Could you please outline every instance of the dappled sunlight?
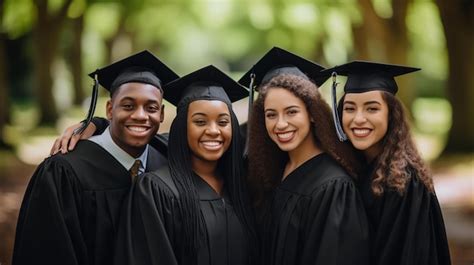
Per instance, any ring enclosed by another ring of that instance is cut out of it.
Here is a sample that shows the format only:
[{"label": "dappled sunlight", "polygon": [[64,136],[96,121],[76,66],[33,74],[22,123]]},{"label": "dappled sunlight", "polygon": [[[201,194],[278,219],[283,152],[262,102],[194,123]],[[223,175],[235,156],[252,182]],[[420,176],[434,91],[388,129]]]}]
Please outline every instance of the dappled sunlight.
[{"label": "dappled sunlight", "polygon": [[422,134],[418,133],[414,133],[413,137],[416,145],[420,153],[420,154],[425,161],[431,161],[439,157],[444,148],[445,144],[441,136],[434,135]]},{"label": "dappled sunlight", "polygon": [[[47,158],[54,140],[67,128],[85,118],[90,105],[92,80],[87,74],[114,61],[144,49],[152,52],[181,76],[211,63],[238,80],[271,47],[278,46],[327,67],[332,67],[353,60],[369,60],[420,67],[421,71],[408,77],[395,77],[399,87],[398,96],[407,107],[414,140],[422,157],[432,170],[436,193],[443,210],[450,245],[453,264],[472,264],[474,257],[474,160],[472,124],[473,103],[472,80],[469,74],[473,68],[469,44],[472,28],[466,19],[472,17],[472,10],[463,9],[463,4],[470,1],[412,1],[407,6],[405,1],[382,0],[362,1],[331,1],[323,0],[305,1],[191,0],[169,1],[24,1],[7,0],[0,4],[3,37],[0,41],[0,74],[0,107],[0,146],[13,147],[0,153],[0,265],[9,264],[19,207],[28,181],[37,165]],[[165,119],[160,127],[159,133],[167,133],[176,114],[176,107],[166,102]],[[246,123],[248,114],[248,98],[232,103],[239,122]],[[105,117],[105,108],[109,95],[101,87],[94,117]],[[331,104],[331,77],[319,89],[324,99]],[[346,77],[338,76],[337,99],[343,94]],[[73,91],[84,91],[84,98]],[[82,104],[78,107],[72,103],[82,100]],[[455,153],[467,151],[473,153],[460,155]],[[77,81],[76,76],[82,77],[82,82]],[[450,7],[457,11],[450,14]]]},{"label": "dappled sunlight", "polygon": [[51,148],[57,136],[34,136],[19,144],[17,148],[17,155],[20,160],[25,163],[31,165],[37,165],[47,157],[48,157]]},{"label": "dappled sunlight", "polygon": [[449,175],[439,174],[434,177],[434,181],[436,193],[439,200],[443,207],[454,207],[458,208],[465,207],[469,208],[474,209],[474,173],[472,169],[471,172],[457,173],[451,174]]},{"label": "dappled sunlight", "polygon": [[14,192],[0,192],[0,205],[2,205],[0,208],[0,223],[4,223],[5,222],[10,218],[11,212],[17,211],[20,207],[22,196],[21,194]]},{"label": "dappled sunlight", "polygon": [[434,161],[432,167],[433,167],[434,181],[436,193],[442,205],[449,208],[463,208],[470,209],[474,214],[474,153],[466,155],[460,155],[443,158]]}]

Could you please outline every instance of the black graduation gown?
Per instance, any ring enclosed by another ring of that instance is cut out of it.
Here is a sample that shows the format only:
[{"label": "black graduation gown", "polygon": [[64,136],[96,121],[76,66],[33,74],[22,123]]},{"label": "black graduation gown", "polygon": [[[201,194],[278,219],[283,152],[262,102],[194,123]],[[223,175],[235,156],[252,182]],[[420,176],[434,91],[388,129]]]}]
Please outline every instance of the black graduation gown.
[{"label": "black graduation gown", "polygon": [[[89,141],[80,141],[74,150],[65,155],[59,154],[48,158],[39,166],[29,182],[22,204],[17,225],[15,244],[12,264],[16,265],[27,264],[71,265],[78,264],[108,264],[112,263],[115,238],[123,200],[129,192],[131,186],[130,173],[115,158],[96,143]],[[147,161],[147,170],[155,170],[162,164],[166,164],[166,159],[150,146]]]},{"label": "black graduation gown", "polygon": [[[366,208],[371,230],[371,259],[373,265],[440,265],[450,264],[450,257],[444,223],[439,203],[435,194],[428,191],[426,187],[416,176],[412,176],[407,185],[405,194],[401,195],[395,190],[386,188],[382,197],[375,197],[370,189],[371,178],[366,178],[361,181],[360,188],[363,200]],[[367,177],[372,175],[372,168],[369,168]]]},{"label": "black graduation gown", "polygon": [[369,256],[368,228],[367,219],[361,198],[353,181],[343,169],[327,154],[320,154],[307,161],[287,176],[275,190],[271,202],[268,204],[264,218],[262,239],[263,259],[262,264],[274,265],[319,264],[324,265],[339,264],[367,264]]},{"label": "black graduation gown", "polygon": [[[124,217],[120,227],[115,264],[142,265],[164,264],[169,265],[181,264],[181,252],[183,244],[181,220],[179,209],[179,199],[176,188],[168,173],[150,172],[139,177],[127,201]],[[246,234],[244,228],[237,217],[227,196],[221,197],[203,180],[199,176],[195,176],[197,185],[197,189],[200,201],[201,213],[205,223],[205,236],[203,243],[198,252],[198,265],[240,265],[249,264]]]}]

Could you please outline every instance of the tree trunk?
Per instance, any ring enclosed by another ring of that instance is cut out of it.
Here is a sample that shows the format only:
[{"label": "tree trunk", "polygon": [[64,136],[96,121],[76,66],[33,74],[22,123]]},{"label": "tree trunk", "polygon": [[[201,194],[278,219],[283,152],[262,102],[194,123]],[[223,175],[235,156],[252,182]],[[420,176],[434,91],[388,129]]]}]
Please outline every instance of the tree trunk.
[{"label": "tree trunk", "polygon": [[[6,125],[10,119],[10,110],[9,91],[8,69],[6,49],[7,34],[2,31],[4,30],[0,28],[0,149],[11,148],[6,142],[5,139],[4,129]],[[4,11],[4,1],[0,0],[0,21],[4,20],[3,19]]]},{"label": "tree trunk", "polygon": [[9,108],[10,106],[8,98],[9,98],[9,86],[7,77],[8,77],[7,73],[8,69],[7,69],[6,46],[6,38],[7,38],[6,34],[0,33],[0,149],[4,149],[8,146],[5,140],[4,129],[9,119]]},{"label": "tree trunk", "polygon": [[73,40],[71,50],[71,62],[70,62],[73,80],[73,87],[74,93],[73,104],[77,106],[82,104],[84,100],[83,75],[82,47],[81,45],[84,26],[84,19],[82,14],[81,16],[77,18],[72,21],[73,33]]},{"label": "tree trunk", "polygon": [[[359,0],[363,21],[360,25],[353,25],[354,45],[356,53],[354,55],[355,58],[363,60],[372,60],[394,64],[406,65],[407,61],[409,46],[409,42],[407,34],[406,21],[406,17],[408,6],[412,0],[402,0],[392,1],[392,7],[393,13],[392,17],[384,19],[378,16],[374,8],[371,0]],[[400,88],[398,95],[400,98],[409,109],[414,99],[414,90],[410,88],[410,78],[397,78],[397,83]]]},{"label": "tree trunk", "polygon": [[54,15],[48,13],[48,0],[37,0],[35,2],[37,6],[37,25],[34,30],[35,44],[35,60],[34,64],[36,72],[37,88],[37,94],[40,111],[40,116],[39,125],[52,125],[56,122],[58,115],[56,105],[54,100],[52,87],[53,85],[53,78],[51,70],[57,50],[59,42],[59,37],[65,17],[66,19],[67,10],[72,0],[67,0],[58,13]]},{"label": "tree trunk", "polygon": [[474,124],[472,115],[474,114],[474,77],[473,73],[474,65],[474,2],[471,0],[437,0],[438,7],[440,12],[445,34],[449,60],[449,76],[447,84],[447,94],[452,105],[452,126],[445,151],[449,153],[458,152],[474,152]]},{"label": "tree trunk", "polygon": [[[410,48],[410,45],[407,32],[406,18],[409,4],[412,0],[398,0],[392,2],[393,17],[389,20],[386,20],[386,30],[390,30],[387,37],[388,43],[386,52],[387,54],[388,62],[393,64],[408,65],[408,52]],[[396,77],[396,81],[399,88],[397,95],[406,106],[409,113],[411,115],[410,109],[415,98],[415,90],[413,84],[413,75],[409,75],[407,76]]]}]

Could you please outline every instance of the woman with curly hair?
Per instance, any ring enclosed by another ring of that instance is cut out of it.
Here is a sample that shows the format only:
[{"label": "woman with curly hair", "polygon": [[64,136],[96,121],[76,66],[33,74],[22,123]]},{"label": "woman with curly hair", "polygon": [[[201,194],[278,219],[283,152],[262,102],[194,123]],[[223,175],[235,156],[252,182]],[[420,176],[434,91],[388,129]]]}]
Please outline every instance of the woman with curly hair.
[{"label": "woman with curly hair", "polygon": [[345,94],[339,102],[338,111],[342,121],[342,127],[352,145],[366,161],[367,169],[360,182],[360,188],[371,228],[371,264],[396,264],[400,265],[411,264],[450,264],[450,257],[443,219],[439,204],[434,191],[433,182],[429,171],[420,156],[410,134],[409,126],[402,103],[394,96],[398,89],[394,77],[421,69],[415,68],[367,62],[356,61],[326,70],[324,72],[347,75],[348,79],[344,88]]},{"label": "woman with curly hair", "polygon": [[321,97],[317,87],[308,76],[315,80],[319,79],[317,74],[322,67],[278,48],[273,48],[239,81],[247,85],[251,74],[255,75],[254,81],[258,86],[258,97],[254,104],[249,125],[250,129],[249,146],[249,178],[260,213],[262,249],[262,264],[276,265],[285,264],[368,264],[368,225],[362,201],[350,173],[354,173],[347,146],[339,142],[334,131],[330,108]]}]

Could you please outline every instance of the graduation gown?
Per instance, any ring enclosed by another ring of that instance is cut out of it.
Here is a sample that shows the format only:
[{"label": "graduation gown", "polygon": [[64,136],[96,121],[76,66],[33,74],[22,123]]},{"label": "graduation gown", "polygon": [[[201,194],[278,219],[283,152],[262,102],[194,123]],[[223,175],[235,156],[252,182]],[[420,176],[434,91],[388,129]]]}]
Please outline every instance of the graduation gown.
[{"label": "graduation gown", "polygon": [[[143,265],[164,264],[169,265],[184,264],[182,257],[182,247],[185,239],[181,235],[182,225],[179,207],[179,195],[169,174],[158,171],[140,175],[125,205],[126,209],[120,229],[116,254],[116,264]],[[206,182],[196,175],[195,180],[200,202],[200,208],[205,227],[205,236],[198,251],[198,265],[240,265],[249,264],[246,234],[243,226],[236,215],[231,202],[224,192],[224,197],[219,196]]]},{"label": "graduation gown", "polygon": [[275,190],[271,201],[267,206],[263,224],[262,247],[263,251],[262,255],[263,259],[262,264],[274,265],[319,264],[324,265],[339,264],[367,264],[369,256],[368,229],[367,219],[361,198],[353,181],[343,169],[328,155],[323,153],[312,158],[297,168],[286,177]]},{"label": "graduation gown", "polygon": [[[60,154],[47,158],[39,166],[29,182],[21,207],[18,222],[12,264],[16,265],[27,264],[69,265],[80,264],[108,264],[112,263],[115,238],[123,202],[131,187],[130,173],[110,154],[104,149],[92,141],[80,141],[74,150],[64,155]],[[166,163],[166,159],[150,146],[147,161],[147,170],[154,170]]]},{"label": "graduation gown", "polygon": [[[413,173],[407,184],[406,192],[402,195],[390,188],[385,188],[383,195],[375,198],[371,190],[371,177],[363,179],[360,184],[361,192],[367,212],[371,231],[371,259],[373,265],[392,265],[440,265],[450,264],[450,257],[444,223],[439,203],[435,194],[428,191],[426,187]],[[372,168],[369,168],[367,176],[372,176]]]}]

